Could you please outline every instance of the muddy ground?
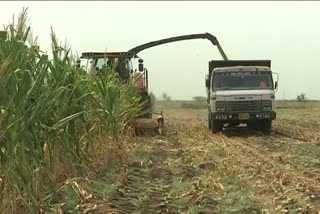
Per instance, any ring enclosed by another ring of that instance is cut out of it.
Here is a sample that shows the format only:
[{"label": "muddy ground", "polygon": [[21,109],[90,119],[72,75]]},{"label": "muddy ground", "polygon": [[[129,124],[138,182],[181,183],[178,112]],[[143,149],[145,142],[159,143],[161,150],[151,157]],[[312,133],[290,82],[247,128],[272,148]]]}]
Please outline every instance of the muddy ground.
[{"label": "muddy ground", "polygon": [[207,127],[206,109],[195,110],[191,109],[166,109],[165,114],[165,122],[166,132],[164,136],[142,137],[133,138],[126,143],[129,151],[127,166],[121,172],[116,170],[107,172],[104,177],[90,184],[90,190],[94,195],[89,201],[82,201],[82,205],[76,209],[83,213],[180,213],[306,213],[320,213],[320,109],[280,109],[276,120],[273,125],[273,131],[270,136],[266,136],[259,132],[250,132],[246,129],[226,130],[219,134],[212,134]]}]

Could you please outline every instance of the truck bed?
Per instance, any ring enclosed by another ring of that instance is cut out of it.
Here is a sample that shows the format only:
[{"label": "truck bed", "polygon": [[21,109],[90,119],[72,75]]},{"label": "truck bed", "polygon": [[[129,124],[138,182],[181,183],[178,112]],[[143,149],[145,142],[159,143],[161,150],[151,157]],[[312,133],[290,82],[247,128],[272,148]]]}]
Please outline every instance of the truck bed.
[{"label": "truck bed", "polygon": [[271,68],[271,60],[213,60],[209,62],[209,79],[211,78],[211,74],[214,69],[214,68],[221,67],[241,66],[266,66],[270,68]]}]

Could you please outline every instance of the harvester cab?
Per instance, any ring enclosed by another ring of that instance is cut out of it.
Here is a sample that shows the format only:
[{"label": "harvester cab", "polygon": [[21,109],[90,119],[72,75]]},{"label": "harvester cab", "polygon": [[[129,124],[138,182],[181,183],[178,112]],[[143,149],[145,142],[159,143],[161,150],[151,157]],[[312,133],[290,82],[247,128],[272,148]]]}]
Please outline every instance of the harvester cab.
[{"label": "harvester cab", "polygon": [[84,60],[85,65],[81,65],[81,61],[82,60],[78,61],[78,67],[82,67],[83,68],[91,75],[95,75],[100,72],[102,68],[104,65],[116,71],[119,75],[120,79],[124,80],[125,81],[129,81],[131,78],[131,74],[133,70],[133,67],[131,59],[135,56],[132,56],[134,55],[127,52],[85,52],[81,54],[83,55],[79,58]]}]

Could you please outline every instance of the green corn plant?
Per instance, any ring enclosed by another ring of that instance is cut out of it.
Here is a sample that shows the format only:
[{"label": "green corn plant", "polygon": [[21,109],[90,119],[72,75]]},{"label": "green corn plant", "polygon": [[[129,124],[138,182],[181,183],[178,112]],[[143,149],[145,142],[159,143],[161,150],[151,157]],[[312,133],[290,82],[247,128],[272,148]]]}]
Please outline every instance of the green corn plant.
[{"label": "green corn plant", "polygon": [[83,176],[87,174],[95,159],[97,139],[97,135],[108,136],[121,145],[121,138],[122,130],[132,122],[140,108],[137,90],[135,86],[122,83],[114,71],[104,67],[101,74],[93,78],[89,78],[86,72],[73,66],[69,47],[60,45],[51,27],[51,35],[53,60],[51,60],[41,52],[36,42],[27,43],[31,29],[27,24],[27,9],[23,9],[18,19],[17,25],[11,24],[5,28],[6,33],[0,33],[0,188],[0,213],[14,213],[17,208],[22,206],[27,213],[40,213],[40,208],[49,209],[51,205],[47,200],[56,193],[51,187],[69,177]]},{"label": "green corn plant", "polygon": [[128,122],[132,122],[139,109],[139,98],[137,89],[134,85],[124,84],[119,80],[117,73],[105,66],[103,67],[99,76],[94,78],[95,84],[94,93],[92,97],[93,99],[94,106],[97,110],[99,121],[104,125],[106,134],[111,136],[117,140],[121,130],[121,127]]}]

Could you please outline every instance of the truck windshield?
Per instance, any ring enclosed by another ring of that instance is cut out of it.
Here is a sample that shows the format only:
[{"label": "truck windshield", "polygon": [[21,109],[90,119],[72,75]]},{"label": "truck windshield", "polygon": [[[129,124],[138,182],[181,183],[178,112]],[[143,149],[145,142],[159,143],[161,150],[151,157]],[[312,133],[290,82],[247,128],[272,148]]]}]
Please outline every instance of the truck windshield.
[{"label": "truck windshield", "polygon": [[227,72],[215,73],[213,77],[213,83],[212,85],[213,89],[218,90],[239,90],[244,89],[273,89],[273,84],[272,79],[271,72],[253,72],[249,71],[251,72]]}]

